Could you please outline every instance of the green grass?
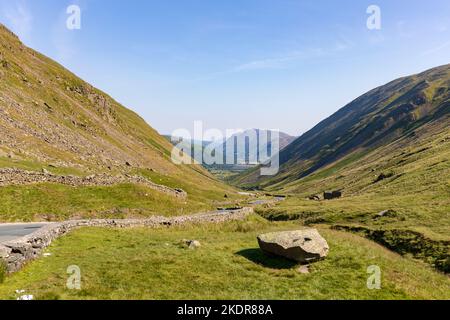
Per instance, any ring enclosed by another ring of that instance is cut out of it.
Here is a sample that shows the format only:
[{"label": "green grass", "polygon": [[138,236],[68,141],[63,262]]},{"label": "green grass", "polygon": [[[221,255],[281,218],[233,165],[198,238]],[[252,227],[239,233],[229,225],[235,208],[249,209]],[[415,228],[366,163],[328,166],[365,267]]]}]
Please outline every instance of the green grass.
[{"label": "green grass", "polygon": [[[0,299],[16,299],[15,290],[26,290],[26,294],[32,294],[38,299],[450,299],[450,280],[421,263],[401,257],[367,240],[355,235],[324,229],[320,230],[329,243],[331,250],[328,258],[312,265],[310,274],[300,274],[297,270],[298,266],[286,260],[263,255],[257,245],[256,236],[263,232],[300,228],[296,223],[271,223],[252,215],[247,221],[226,223],[221,225],[187,226],[173,229],[131,229],[125,230],[103,229],[80,229],[57,241],[47,250],[52,256],[32,262],[20,272],[8,277],[0,289]],[[82,289],[78,291],[67,290],[65,286],[68,276],[66,270],[69,265],[80,266],[82,278]],[[378,265],[382,271],[382,290],[367,290],[367,268],[372,265]],[[189,250],[180,245],[181,239],[197,239],[203,246],[197,250]]]},{"label": "green grass", "polygon": [[[52,183],[43,183],[15,186],[6,186],[0,187],[0,222],[38,221],[47,220],[56,221],[74,218],[136,218],[157,215],[174,216],[214,209],[228,205],[234,205],[243,199],[235,190],[207,176],[203,176],[201,172],[192,174],[187,172],[183,174],[175,172],[168,174],[163,174],[147,169],[132,169],[131,173],[148,178],[154,183],[174,188],[180,188],[188,193],[188,199],[178,199],[142,185],[125,184],[110,186],[75,187]],[[56,175],[71,175],[84,176],[89,174],[73,168],[57,168],[36,162],[24,160],[0,157],[0,168],[14,168],[39,172],[44,168]],[[114,175],[118,172],[107,173]]]},{"label": "green grass", "polygon": [[125,184],[101,187],[74,187],[56,184],[45,183],[32,185],[0,187],[1,200],[0,205],[0,222],[39,221],[45,220],[56,221],[69,219],[90,218],[140,218],[155,215],[172,216],[211,210],[222,204],[225,205],[234,200],[225,201],[221,192],[215,196],[222,201],[206,201],[201,197],[194,194],[189,195],[188,200],[180,199],[162,193],[141,185]]},{"label": "green grass", "polygon": [[[59,221],[68,219],[89,218],[140,218],[155,215],[173,216],[212,210],[218,207],[238,205],[244,198],[232,190],[214,190],[213,186],[208,190],[202,191],[191,186],[185,189],[188,193],[188,199],[180,199],[160,192],[142,185],[124,184],[109,186],[91,186],[75,187],[50,183],[40,183],[29,185],[0,187],[0,222],[40,221],[44,220],[53,221]],[[177,187],[183,187],[182,182]],[[227,198],[223,197],[227,193]]]},{"label": "green grass", "polygon": [[7,275],[7,271],[5,262],[1,260],[0,261],[0,283],[1,285],[4,281]]},{"label": "green grass", "polygon": [[85,176],[90,175],[78,169],[69,167],[59,167],[51,166],[48,164],[32,161],[20,159],[11,159],[7,157],[0,157],[0,168],[13,168],[30,171],[37,171],[39,172],[45,169],[50,172],[57,175],[68,175]]},{"label": "green grass", "polygon": [[[448,132],[437,126],[432,132],[417,132],[418,138],[413,145],[409,144],[405,145],[402,140],[383,147],[360,158],[356,152],[350,157],[330,165],[305,178],[285,184],[271,187],[269,191],[283,193],[289,195],[286,201],[273,205],[263,205],[256,209],[259,214],[273,220],[297,220],[305,224],[319,224],[344,226],[355,229],[359,227],[401,237],[397,239],[380,239],[380,242],[394,242],[401,247],[392,249],[404,253],[403,244],[417,257],[425,257],[424,261],[442,260],[442,257],[430,257],[435,250],[417,241],[415,236],[408,240],[405,234],[419,233],[431,243],[437,242],[446,247],[450,258],[450,248],[448,244],[450,240],[450,148]],[[319,201],[307,200],[310,195],[320,195],[327,190],[341,190],[344,198],[330,201]],[[388,217],[378,218],[377,213],[390,209],[394,214]],[[392,176],[379,182],[377,178],[382,174],[387,175],[392,172]],[[443,267],[439,270],[449,270]]]}]

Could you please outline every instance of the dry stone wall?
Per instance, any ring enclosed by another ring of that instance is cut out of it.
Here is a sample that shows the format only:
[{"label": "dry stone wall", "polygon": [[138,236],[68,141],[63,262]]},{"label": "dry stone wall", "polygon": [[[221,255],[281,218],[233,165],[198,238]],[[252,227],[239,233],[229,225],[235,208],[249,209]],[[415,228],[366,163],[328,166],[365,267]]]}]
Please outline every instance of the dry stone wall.
[{"label": "dry stone wall", "polygon": [[119,175],[115,176],[104,174],[100,174],[83,177],[68,175],[57,175],[47,172],[38,172],[7,168],[9,169],[0,169],[0,186],[15,185],[23,185],[37,183],[42,183],[46,182],[62,184],[72,186],[110,186],[123,183],[141,184],[157,191],[171,195],[180,198],[187,198],[187,193],[180,189],[173,189],[166,186],[156,184],[144,177],[132,175]]},{"label": "dry stone wall", "polygon": [[248,215],[254,211],[251,207],[230,211],[219,211],[187,216],[174,217],[170,218],[158,216],[140,220],[136,219],[116,220],[111,219],[85,220],[69,221],[58,223],[50,223],[33,233],[17,240],[6,242],[0,244],[0,257],[6,264],[8,273],[12,273],[21,269],[26,263],[39,257],[44,249],[48,247],[54,240],[66,234],[75,229],[83,227],[100,227],[121,228],[144,227],[156,228],[161,227],[168,227],[186,224],[207,223],[219,223],[236,220],[244,220]]}]

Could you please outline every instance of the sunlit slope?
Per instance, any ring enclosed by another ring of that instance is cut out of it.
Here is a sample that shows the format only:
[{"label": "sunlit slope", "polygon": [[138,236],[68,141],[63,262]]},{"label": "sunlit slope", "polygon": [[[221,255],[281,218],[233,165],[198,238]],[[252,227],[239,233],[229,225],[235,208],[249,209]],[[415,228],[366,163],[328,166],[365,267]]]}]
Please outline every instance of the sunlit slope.
[{"label": "sunlit slope", "polygon": [[[15,35],[0,25],[0,168],[17,168],[25,170],[38,171],[45,169],[52,173],[61,174],[88,175],[102,173],[113,175],[122,174],[138,174],[146,176],[156,183],[167,184],[175,188],[182,188],[191,194],[190,200],[196,200],[199,207],[203,207],[208,198],[223,199],[225,192],[231,192],[230,188],[219,183],[211,177],[209,173],[200,166],[177,166],[171,160],[172,145],[168,142],[135,113],[119,104],[109,96],[80,79],[57,63],[29,48],[25,47]],[[33,200],[32,194],[38,189],[43,188],[40,199],[44,199],[46,194],[53,192],[55,187],[39,185],[34,188],[29,186],[7,187],[0,188],[0,197],[7,197],[0,207],[0,215],[19,215],[30,208],[20,210],[21,206],[29,206],[28,202]],[[75,201],[71,198],[68,202],[68,214],[77,212],[79,201]],[[93,206],[105,210],[112,209],[106,196],[101,196],[105,201]],[[88,196],[95,199],[97,190]],[[80,208],[84,211],[90,209],[88,205]],[[52,208],[41,207],[35,210],[47,210]],[[184,204],[173,204],[178,208]],[[9,200],[16,202],[9,204]],[[64,195],[69,193],[62,191]],[[17,206],[17,200],[21,203]]]},{"label": "sunlit slope", "polygon": [[[282,167],[279,175],[261,179],[252,172],[247,172],[234,182],[252,188],[262,188],[271,192],[288,195],[287,200],[274,206],[261,206],[256,212],[271,220],[296,220],[307,225],[325,224],[341,230],[357,232],[399,253],[412,256],[428,263],[443,272],[450,272],[450,125],[449,77],[450,66],[446,65],[418,75],[397,80],[374,90],[359,98],[300,138],[282,153]],[[342,191],[342,199],[324,200],[323,192],[337,190]]]},{"label": "sunlit slope", "polygon": [[247,172],[233,180],[236,184],[249,187],[253,186],[273,188],[275,185],[281,187],[294,183],[301,183],[302,179],[326,167],[344,159],[348,164],[380,149],[399,141],[395,148],[414,148],[417,139],[422,139],[435,134],[448,132],[450,109],[450,65],[445,65],[416,75],[399,79],[369,92],[355,100],[299,138],[281,153],[281,169],[279,174],[273,177],[258,177],[259,170]]}]

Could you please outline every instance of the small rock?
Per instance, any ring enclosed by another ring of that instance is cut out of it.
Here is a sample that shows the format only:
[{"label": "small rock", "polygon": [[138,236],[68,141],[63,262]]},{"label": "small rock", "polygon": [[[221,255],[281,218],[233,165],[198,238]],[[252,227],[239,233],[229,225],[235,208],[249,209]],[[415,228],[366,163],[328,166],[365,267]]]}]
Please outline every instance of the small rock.
[{"label": "small rock", "polygon": [[42,173],[46,174],[50,174],[50,172],[44,168],[42,169]]},{"label": "small rock", "polygon": [[304,274],[308,274],[310,273],[309,268],[309,266],[307,265],[303,265],[301,266],[297,269],[298,273]]},{"label": "small rock", "polygon": [[377,218],[388,217],[394,217],[396,214],[397,213],[393,210],[385,210],[383,211],[382,211],[376,214],[374,218],[377,219]]},{"label": "small rock", "polygon": [[182,240],[182,243],[190,249],[196,249],[201,247],[201,243],[199,241],[195,240]]},{"label": "small rock", "polygon": [[0,259],[9,257],[11,250],[12,249],[8,249],[8,248],[1,245],[0,246]]},{"label": "small rock", "polygon": [[386,179],[390,178],[394,176],[394,173],[393,172],[390,172],[386,173],[381,173],[374,181],[374,183],[377,183]]}]

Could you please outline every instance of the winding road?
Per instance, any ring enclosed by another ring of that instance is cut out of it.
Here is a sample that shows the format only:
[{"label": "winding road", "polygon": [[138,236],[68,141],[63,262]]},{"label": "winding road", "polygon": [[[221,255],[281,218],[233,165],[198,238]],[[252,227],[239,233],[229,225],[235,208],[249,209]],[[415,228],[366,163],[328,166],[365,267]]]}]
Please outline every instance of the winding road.
[{"label": "winding road", "polygon": [[[18,239],[25,236],[31,234],[50,223],[8,223],[6,224],[0,224],[0,244],[6,242]],[[276,197],[271,200],[266,199],[262,200],[257,199],[249,203],[252,206],[262,205],[264,204],[282,201],[285,199],[280,197]],[[218,211],[213,213],[219,213],[223,211]],[[227,213],[227,210],[222,212]]]}]

